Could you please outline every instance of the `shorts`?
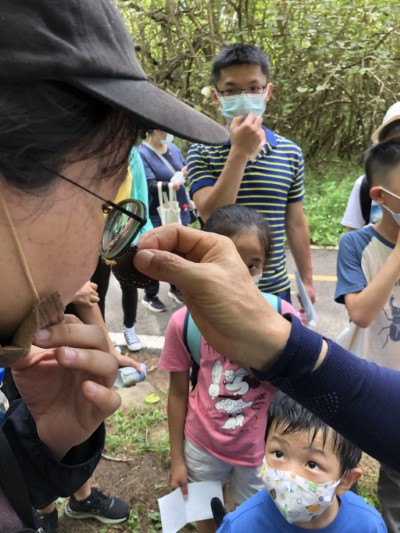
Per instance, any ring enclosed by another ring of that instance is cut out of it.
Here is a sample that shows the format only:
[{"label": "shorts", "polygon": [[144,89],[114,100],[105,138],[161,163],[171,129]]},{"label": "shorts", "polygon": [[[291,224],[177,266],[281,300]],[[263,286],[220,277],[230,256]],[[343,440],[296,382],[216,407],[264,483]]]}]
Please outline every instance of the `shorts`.
[{"label": "shorts", "polygon": [[231,496],[237,504],[241,504],[263,488],[264,484],[260,477],[261,465],[258,467],[248,467],[231,464],[221,460],[204,450],[196,446],[186,439],[184,440],[184,453],[189,482],[212,481],[220,481],[224,487],[229,480],[229,491]]}]

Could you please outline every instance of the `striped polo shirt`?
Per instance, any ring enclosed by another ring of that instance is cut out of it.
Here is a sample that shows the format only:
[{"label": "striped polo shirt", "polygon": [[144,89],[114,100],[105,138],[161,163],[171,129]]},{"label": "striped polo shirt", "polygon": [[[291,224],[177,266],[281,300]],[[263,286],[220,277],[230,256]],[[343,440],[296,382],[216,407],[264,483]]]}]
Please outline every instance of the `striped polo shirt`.
[{"label": "striped polo shirt", "polygon": [[[246,166],[237,197],[237,203],[256,209],[268,220],[273,233],[272,252],[258,287],[265,292],[276,293],[290,288],[290,281],[287,274],[284,244],[286,203],[303,201],[304,195],[304,163],[301,150],[296,144],[264,128],[266,135],[266,142],[254,161],[249,161]],[[205,187],[213,186],[224,168],[230,149],[230,140],[222,146],[212,146],[195,144],[190,147],[187,158],[190,192],[191,197],[197,191]]]}]

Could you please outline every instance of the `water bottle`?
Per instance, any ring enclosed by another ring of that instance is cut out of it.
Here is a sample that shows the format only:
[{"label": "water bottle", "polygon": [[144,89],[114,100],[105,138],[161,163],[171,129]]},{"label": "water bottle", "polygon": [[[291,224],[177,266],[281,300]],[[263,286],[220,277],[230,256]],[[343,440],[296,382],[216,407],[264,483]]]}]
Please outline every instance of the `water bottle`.
[{"label": "water bottle", "polygon": [[147,376],[147,368],[145,364],[141,362],[140,367],[140,373],[133,367],[125,367],[119,368],[116,380],[114,386],[118,388],[127,387],[134,385],[137,383],[145,380]]}]

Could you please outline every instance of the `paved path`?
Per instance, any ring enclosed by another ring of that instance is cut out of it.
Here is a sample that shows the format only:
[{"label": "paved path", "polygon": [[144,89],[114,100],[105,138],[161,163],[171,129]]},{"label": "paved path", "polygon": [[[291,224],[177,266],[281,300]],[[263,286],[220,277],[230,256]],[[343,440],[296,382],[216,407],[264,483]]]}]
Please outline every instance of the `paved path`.
[{"label": "paved path", "polygon": [[[335,339],[347,323],[347,316],[344,306],[334,302],[333,298],[336,280],[336,263],[337,251],[329,249],[312,249],[312,259],[314,275],[314,281],[317,297],[317,301],[315,306],[318,320],[316,330],[328,337]],[[143,291],[139,289],[139,302],[138,306],[136,330],[148,351],[158,354],[163,346],[165,329],[171,315],[179,306],[167,296],[168,288],[167,284],[161,282],[160,297],[168,308],[167,312],[161,313],[154,313],[143,307],[140,302]],[[124,345],[124,340],[122,333],[122,326],[121,292],[118,282],[112,277],[106,303],[106,322],[112,336],[119,344]],[[288,251],[288,269],[292,278],[295,267],[291,256]],[[294,288],[292,288],[292,299],[295,307],[298,307]]]}]

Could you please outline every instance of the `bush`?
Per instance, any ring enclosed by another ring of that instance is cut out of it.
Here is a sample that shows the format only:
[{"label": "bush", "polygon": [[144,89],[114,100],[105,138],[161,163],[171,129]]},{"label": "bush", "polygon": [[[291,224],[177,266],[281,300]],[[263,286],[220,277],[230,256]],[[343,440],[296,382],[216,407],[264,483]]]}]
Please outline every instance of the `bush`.
[{"label": "bush", "polygon": [[344,230],[340,223],[344,213],[349,195],[352,189],[355,179],[363,173],[361,167],[349,163],[337,162],[330,162],[323,171],[317,168],[306,171],[305,185],[306,193],[304,205],[306,217],[309,225],[311,244],[321,246],[336,246],[340,237]]}]

